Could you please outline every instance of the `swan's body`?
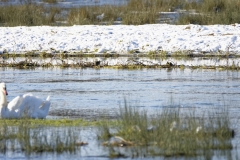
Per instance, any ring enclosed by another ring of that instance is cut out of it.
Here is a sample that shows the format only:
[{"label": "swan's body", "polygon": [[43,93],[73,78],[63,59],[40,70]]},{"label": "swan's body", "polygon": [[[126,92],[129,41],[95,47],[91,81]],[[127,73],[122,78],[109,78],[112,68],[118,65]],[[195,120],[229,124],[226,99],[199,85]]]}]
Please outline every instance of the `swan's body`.
[{"label": "swan's body", "polygon": [[40,119],[46,118],[47,115],[50,107],[50,97],[48,96],[46,100],[43,100],[31,94],[26,94],[15,97],[11,102],[7,103],[7,97],[6,99],[7,92],[5,83],[1,83],[0,86],[0,101],[1,117],[4,118],[42,118]]}]

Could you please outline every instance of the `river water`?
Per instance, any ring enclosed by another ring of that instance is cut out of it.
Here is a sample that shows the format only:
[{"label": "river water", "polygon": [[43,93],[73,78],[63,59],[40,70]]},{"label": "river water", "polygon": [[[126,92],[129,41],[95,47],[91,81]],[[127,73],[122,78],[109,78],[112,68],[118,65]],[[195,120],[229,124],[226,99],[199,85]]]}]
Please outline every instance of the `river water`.
[{"label": "river water", "polygon": [[48,69],[42,68],[37,68],[30,70],[7,68],[0,68],[1,72],[0,79],[7,84],[8,90],[8,100],[12,99],[17,95],[30,92],[43,98],[50,94],[52,103],[51,110],[62,109],[74,109],[78,110],[85,109],[106,109],[110,111],[117,110],[123,103],[125,98],[131,105],[152,110],[170,105],[178,105],[184,108],[189,108],[193,107],[203,109],[211,107],[233,107],[240,104],[240,73],[237,71],[223,71],[207,69],[145,69],[135,70],[113,69],[102,68],[98,69],[89,68],[83,69],[77,69],[69,68],[63,69],[56,67]]},{"label": "river water", "polygon": [[[8,96],[9,101],[18,95],[29,92],[42,98],[46,98],[49,94],[51,97],[51,106],[48,119],[63,117],[75,118],[74,117],[96,119],[103,116],[107,116],[113,118],[116,116],[120,106],[124,106],[124,99],[132,106],[147,110],[149,114],[153,113],[157,110],[167,107],[179,107],[183,110],[195,109],[199,114],[215,108],[216,109],[228,108],[231,119],[235,122],[239,119],[240,89],[240,72],[225,70],[225,71],[205,69],[149,69],[131,70],[103,68],[97,69],[92,68],[78,69],[69,68],[63,69],[56,67],[51,68],[20,69],[10,68],[0,68],[0,79],[7,84]],[[92,159],[96,156],[97,160],[107,153],[97,146],[95,142],[83,148],[80,155],[69,155],[73,160],[77,156],[81,156],[86,159]],[[96,138],[91,128],[82,131],[83,135],[87,141]],[[238,145],[239,138],[238,133],[238,125],[235,123],[234,127],[237,136],[236,145]],[[41,159],[42,157],[38,157],[32,159]],[[55,159],[60,158],[55,155]],[[66,154],[62,159],[66,158]],[[26,159],[23,155],[22,159]],[[17,157],[12,156],[13,159]]]}]

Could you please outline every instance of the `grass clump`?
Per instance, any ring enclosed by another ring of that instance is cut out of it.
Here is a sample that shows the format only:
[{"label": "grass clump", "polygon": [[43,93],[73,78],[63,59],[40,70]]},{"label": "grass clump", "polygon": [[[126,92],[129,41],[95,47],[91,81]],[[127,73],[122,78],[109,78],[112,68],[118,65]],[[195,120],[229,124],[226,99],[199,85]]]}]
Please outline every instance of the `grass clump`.
[{"label": "grass clump", "polygon": [[5,153],[11,152],[20,151],[27,156],[34,154],[49,153],[59,154],[66,153],[74,154],[79,148],[79,146],[87,145],[89,143],[81,141],[80,133],[83,126],[95,126],[97,127],[103,124],[108,123],[109,127],[117,124],[115,120],[107,121],[103,119],[98,121],[92,120],[94,121],[79,119],[43,119],[45,120],[39,119],[0,119],[0,153],[7,154]]},{"label": "grass clump", "polygon": [[120,114],[119,125],[112,133],[109,128],[105,128],[101,134],[108,134],[102,137],[112,137],[105,141],[104,141],[103,145],[112,147],[117,146],[131,146],[136,149],[130,156],[168,156],[204,156],[205,151],[214,150],[228,150],[233,148],[230,140],[234,137],[235,132],[230,127],[230,123],[227,112],[225,110],[215,114],[209,114],[209,116],[200,117],[196,117],[194,112],[190,113],[182,114],[179,109],[165,109],[158,115],[149,117],[146,111],[141,111],[134,107],[128,106],[125,103],[125,107],[120,109]]},{"label": "grass clump", "polygon": [[3,26],[34,26],[47,25],[51,25],[55,23],[57,19],[56,18],[59,13],[60,15],[60,8],[57,8],[53,7],[47,8],[42,5],[35,4],[35,3],[31,1],[26,2],[19,5],[0,6],[0,11],[1,9],[0,16],[0,24]]},{"label": "grass clump", "polygon": [[0,151],[4,154],[10,151],[14,152],[20,150],[28,156],[34,153],[41,153],[46,152],[57,153],[61,153],[68,152],[73,153],[77,150],[76,144],[79,138],[79,129],[77,128],[62,127],[62,128],[49,127],[45,127],[37,125],[30,124],[31,121],[26,119],[25,121],[21,120],[13,126],[9,126],[8,121],[2,121],[0,124]]},{"label": "grass clump", "polygon": [[[102,6],[89,6],[85,7],[75,8],[70,9],[67,20],[69,25],[80,25],[99,24],[113,24],[119,17],[120,19],[121,11],[121,7],[106,5]],[[103,15],[102,17],[99,15]]]},{"label": "grass clump", "polygon": [[197,11],[197,14],[187,14],[179,19],[178,23],[181,24],[186,24],[190,23],[193,24],[208,25],[213,24],[229,24],[238,23],[240,22],[240,18],[239,14],[240,12],[240,1],[238,0],[230,0],[232,1],[224,0],[217,0],[219,1],[211,0],[204,0],[203,2],[199,3],[191,2],[195,4],[190,5],[189,3],[187,9],[193,9]]}]

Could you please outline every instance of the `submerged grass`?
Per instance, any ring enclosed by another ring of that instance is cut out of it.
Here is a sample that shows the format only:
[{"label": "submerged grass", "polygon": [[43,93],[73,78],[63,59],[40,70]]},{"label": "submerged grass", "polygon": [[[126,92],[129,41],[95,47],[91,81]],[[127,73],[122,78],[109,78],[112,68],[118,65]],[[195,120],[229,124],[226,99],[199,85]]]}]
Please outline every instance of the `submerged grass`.
[{"label": "submerged grass", "polygon": [[55,153],[59,153],[68,152],[73,153],[77,150],[76,144],[79,137],[79,130],[75,128],[64,128],[46,127],[38,126],[31,124],[29,120],[21,120],[13,126],[9,126],[9,122],[8,124],[7,121],[2,121],[0,124],[0,151],[4,154],[10,151],[19,151],[23,152],[26,156],[36,153],[50,152]]},{"label": "submerged grass", "polygon": [[[129,106],[125,103],[124,107],[120,108],[118,118],[109,120],[107,119],[92,120],[76,119],[6,119],[0,119],[0,152],[4,154],[10,151],[21,151],[27,155],[43,153],[47,152],[59,154],[67,152],[73,154],[77,152],[79,146],[87,144],[87,142],[82,142],[80,135],[81,130],[83,126],[100,128],[97,133],[99,140],[103,142],[103,145],[109,147],[109,157],[130,157],[157,156],[200,156],[211,150],[230,150],[233,148],[231,141],[235,134],[234,130],[231,129],[231,124],[229,119],[227,110],[223,110],[213,114],[204,115],[201,117],[197,117],[194,112],[186,112],[182,113],[180,109],[165,109],[161,112],[154,115],[149,116],[145,110],[140,110],[134,107]],[[116,147],[123,147],[126,146],[132,151],[129,156],[129,152],[116,152]]]},{"label": "submerged grass", "polygon": [[195,113],[193,112],[182,114],[180,109],[165,109],[160,113],[153,117],[149,117],[146,111],[141,111],[134,107],[128,106],[125,103],[125,107],[121,108],[120,113],[119,125],[110,133],[110,126],[108,129],[105,124],[98,137],[105,137],[103,144],[104,146],[115,147],[131,146],[132,148],[139,148],[129,155],[127,156],[135,157],[136,155],[141,157],[146,156],[201,156],[208,151],[213,150],[229,150],[233,148],[231,141],[235,134],[234,130],[232,130],[227,111],[225,110],[218,113],[211,114],[200,117],[196,117]]},{"label": "submerged grass", "polygon": [[[0,153],[7,154],[5,153],[19,151],[23,153],[27,156],[32,154],[51,153],[61,154],[66,152],[72,154],[79,150],[79,146],[86,145],[89,143],[81,141],[80,134],[82,127],[86,126],[90,127],[91,126],[98,126],[106,123],[105,120],[93,121],[78,119],[44,119],[0,119]],[[107,122],[112,125],[117,123],[115,121]]]}]

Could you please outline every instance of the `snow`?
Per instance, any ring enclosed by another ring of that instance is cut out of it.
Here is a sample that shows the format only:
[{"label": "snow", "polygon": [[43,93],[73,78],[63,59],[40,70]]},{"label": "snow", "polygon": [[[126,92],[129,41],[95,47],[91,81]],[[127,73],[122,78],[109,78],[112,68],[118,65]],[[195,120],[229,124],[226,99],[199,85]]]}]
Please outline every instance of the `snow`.
[{"label": "snow", "polygon": [[0,53],[11,53],[42,52],[56,53],[61,52],[78,52],[102,54],[106,53],[127,54],[137,51],[141,53],[146,53],[152,51],[166,51],[169,53],[173,53],[178,51],[185,52],[190,52],[195,54],[204,53],[224,54],[226,52],[233,52],[236,54],[240,54],[240,24],[224,25],[180,25],[158,24],[149,24],[147,25],[140,25],[136,26],[132,25],[78,25],[66,27],[39,26],[31,27],[22,26],[14,27],[0,27]]}]

